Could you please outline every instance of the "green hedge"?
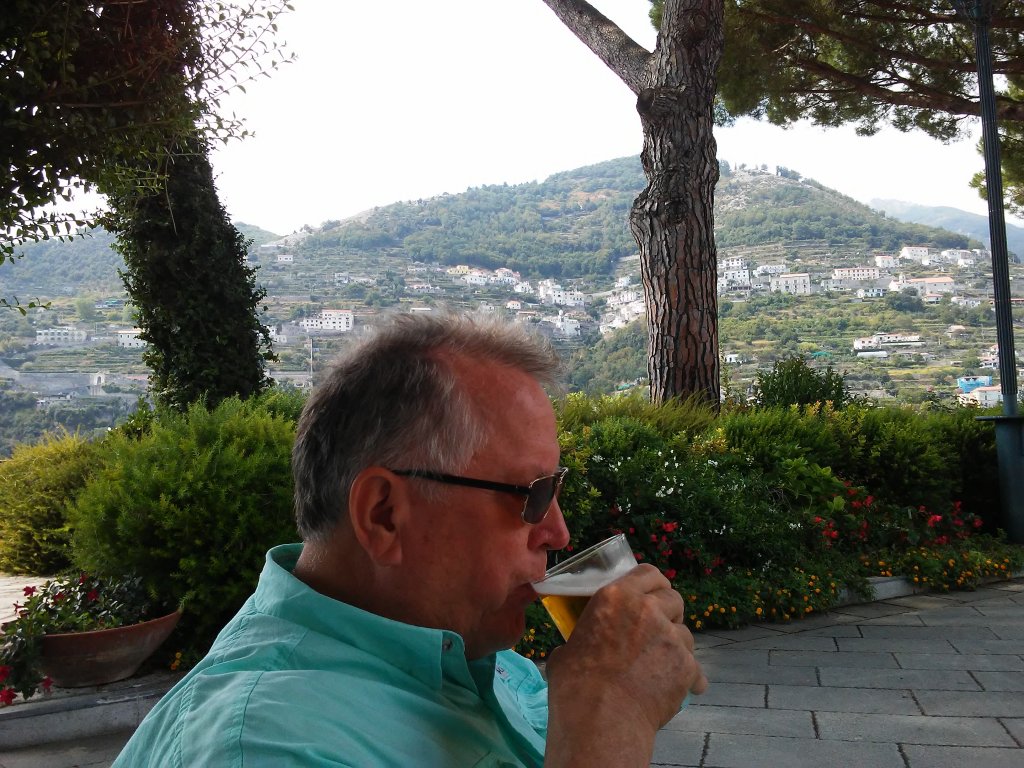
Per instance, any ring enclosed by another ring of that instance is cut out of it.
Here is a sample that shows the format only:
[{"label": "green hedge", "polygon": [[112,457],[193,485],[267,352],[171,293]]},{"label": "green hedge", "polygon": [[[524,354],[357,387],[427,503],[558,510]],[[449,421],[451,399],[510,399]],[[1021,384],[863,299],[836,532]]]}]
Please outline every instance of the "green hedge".
[{"label": "green hedge", "polygon": [[[844,589],[867,595],[867,576],[901,572],[941,588],[969,586],[984,577],[1004,574],[1024,564],[1024,550],[979,534],[987,515],[997,508],[996,458],[991,426],[975,421],[972,409],[931,413],[852,402],[838,411],[829,404],[728,410],[715,420],[672,403],[661,414],[655,406],[574,396],[559,408],[563,462],[572,469],[560,499],[575,549],[623,531],[639,561],[656,564],[687,600],[690,627],[734,626],[762,619],[792,620],[834,606]],[[558,640],[542,608],[532,606],[527,636],[518,648],[529,656],[543,655]]]},{"label": "green hedge", "polygon": [[48,435],[38,444],[16,446],[10,459],[0,462],[0,571],[19,574],[52,575],[70,566],[69,533],[66,517],[68,500],[84,485],[87,476],[94,463],[95,447],[76,435]]},{"label": "green hedge", "polygon": [[183,603],[185,612],[178,632],[190,653],[201,653],[254,588],[268,548],[279,543],[299,540],[293,520],[290,452],[294,437],[294,422],[271,413],[258,403],[228,399],[212,411],[195,404],[185,413],[162,412],[140,436],[114,432],[101,444],[98,469],[76,500],[69,517],[74,530],[74,559],[80,567],[102,574],[135,573],[141,575],[149,591],[171,604]]}]

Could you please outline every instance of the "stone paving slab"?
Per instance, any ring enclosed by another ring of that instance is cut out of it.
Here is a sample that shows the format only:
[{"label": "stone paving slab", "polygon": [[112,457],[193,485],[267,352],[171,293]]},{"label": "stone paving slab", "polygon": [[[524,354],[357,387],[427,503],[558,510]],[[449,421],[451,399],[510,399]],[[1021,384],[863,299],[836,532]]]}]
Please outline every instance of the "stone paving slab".
[{"label": "stone paving slab", "polygon": [[843,653],[833,652],[812,652],[773,650],[770,656],[770,661],[772,665],[812,667],[825,666],[839,666],[865,668],[897,668],[897,663],[893,653],[870,652],[847,652]]},{"label": "stone paving slab", "polygon": [[920,613],[908,613],[904,614],[895,614],[878,617],[870,619],[865,619],[856,623],[858,627],[877,625],[886,626],[896,626],[907,625],[923,627],[925,623]]},{"label": "stone paving slab", "polygon": [[869,639],[898,639],[925,640],[991,640],[998,639],[988,627],[958,626],[911,626],[879,625],[871,624],[861,626],[862,637]]},{"label": "stone paving slab", "polygon": [[1010,654],[994,654],[990,655],[967,653],[953,655],[943,654],[896,653],[895,658],[900,667],[906,669],[966,670],[987,671],[1024,671],[1024,657]]},{"label": "stone paving slab", "polygon": [[818,682],[816,670],[812,667],[797,667],[771,666],[767,664],[749,664],[745,662],[744,656],[737,654],[737,663],[722,661],[708,662],[702,659],[701,662],[708,679],[717,683],[740,683],[761,684],[776,683],[796,685],[816,685]]},{"label": "stone paving slab", "polygon": [[837,625],[827,626],[816,629],[811,629],[803,633],[807,636],[814,637],[861,637],[860,627],[856,624],[839,624]]},{"label": "stone paving slab", "polygon": [[965,747],[947,747],[909,745],[903,748],[909,768],[964,768],[969,765],[976,768],[1020,768],[1022,761],[1021,751],[1017,749],[1008,749]]},{"label": "stone paving slab", "polygon": [[695,656],[702,663],[719,663],[732,664],[739,663],[765,665],[769,664],[769,650],[765,649],[757,650],[745,650],[739,654],[730,644],[709,649],[702,648],[700,635],[696,639],[697,646]]},{"label": "stone paving slab", "polygon": [[821,712],[816,715],[820,738],[847,741],[866,741],[884,743],[974,746],[1016,747],[1014,740],[995,718],[945,717],[931,717],[919,715],[839,713]]},{"label": "stone paving slab", "polygon": [[[1019,640],[1012,639],[1008,640],[973,640],[967,641],[955,639],[950,641],[959,653],[1011,654],[1016,655],[1024,653],[1024,644]],[[923,652],[927,649],[919,649]]]},{"label": "stone paving slab", "polygon": [[1016,718],[1002,718],[999,720],[1015,740],[1024,748],[1024,718],[1014,719]]},{"label": "stone paving slab", "polygon": [[773,649],[826,652],[833,652],[837,650],[835,640],[830,637],[808,636],[802,634],[798,635],[778,635],[733,643],[730,647],[737,649]]},{"label": "stone paving slab", "polygon": [[652,766],[684,766],[688,768],[696,768],[701,765],[701,760],[705,747],[706,735],[702,733],[690,733],[662,730],[657,734],[653,753]]},{"label": "stone paving slab", "polygon": [[890,606],[904,609],[921,610],[930,610],[948,607],[950,603],[950,599],[944,596],[931,594],[920,594],[887,600],[886,603]]},{"label": "stone paving slab", "polygon": [[768,689],[768,707],[772,709],[784,709],[826,712],[892,714],[921,714],[921,709],[908,691],[873,689],[849,688],[832,688],[801,686],[770,685]]},{"label": "stone paving slab", "polygon": [[810,712],[793,710],[768,710],[761,708],[701,705],[689,707],[665,726],[667,730],[692,733],[726,733],[756,735],[815,738],[815,726]]},{"label": "stone paving slab", "polygon": [[[1005,640],[1015,640],[1019,641],[1024,640],[1024,627],[1017,626],[1003,625],[996,624],[991,626],[992,631],[998,639]],[[1021,643],[1022,647],[1024,647],[1024,643]]]},{"label": "stone paving slab", "polygon": [[999,717],[1024,717],[1024,696],[1017,692],[986,691],[980,692],[954,692],[920,691],[915,694],[924,714],[942,716]]},{"label": "stone paving slab", "polygon": [[849,606],[846,606],[836,610],[837,614],[850,616],[857,620],[874,618],[891,615],[905,613],[907,609],[902,607],[885,603],[867,603]]},{"label": "stone paving slab", "polygon": [[[966,671],[934,670],[876,670],[830,667],[819,669],[820,685],[824,687],[883,689],[903,689],[960,690],[976,691],[984,689],[993,690],[982,684]],[[1013,673],[986,673],[996,675],[1011,674]]]},{"label": "stone paving slab", "polygon": [[718,705],[763,708],[765,704],[765,692],[766,686],[762,684],[724,683],[712,682],[705,693],[692,702],[694,706]]},{"label": "stone paving slab", "polygon": [[1024,672],[1018,671],[991,672],[975,671],[973,675],[985,690],[990,691],[1009,691],[1024,692]]},{"label": "stone paving slab", "polygon": [[[893,638],[838,638],[837,643],[841,652],[879,652],[883,653],[902,652],[948,653],[956,653],[960,651],[950,641],[938,639],[924,639],[920,640]],[[969,640],[964,642],[975,644],[986,642],[999,642],[989,641]]]},{"label": "stone paving slab", "polygon": [[698,636],[702,639],[705,637],[717,637],[721,639],[726,639],[732,643],[748,640],[779,635],[779,632],[773,628],[763,625],[753,625],[738,629],[717,631],[713,630],[703,632]]},{"label": "stone paving slab", "polygon": [[707,768],[764,768],[771,766],[790,768],[824,768],[830,766],[863,766],[873,768],[907,768],[896,745],[859,742],[850,742],[712,733],[708,740],[707,754],[703,766]]}]

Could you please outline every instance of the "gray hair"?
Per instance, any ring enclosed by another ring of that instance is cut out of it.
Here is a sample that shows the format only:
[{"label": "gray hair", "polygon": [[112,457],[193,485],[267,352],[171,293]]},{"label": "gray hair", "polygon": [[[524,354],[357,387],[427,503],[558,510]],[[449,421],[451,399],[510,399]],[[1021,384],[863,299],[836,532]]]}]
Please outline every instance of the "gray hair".
[{"label": "gray hair", "polygon": [[465,391],[452,365],[452,357],[505,365],[524,372],[543,385],[556,386],[561,362],[549,343],[517,324],[463,315],[394,315],[343,355],[308,400],[299,420],[292,458],[297,526],[304,540],[324,540],[348,512],[348,494],[355,477],[367,467],[407,468],[459,472],[488,438],[487,414],[479,413],[472,393]]}]

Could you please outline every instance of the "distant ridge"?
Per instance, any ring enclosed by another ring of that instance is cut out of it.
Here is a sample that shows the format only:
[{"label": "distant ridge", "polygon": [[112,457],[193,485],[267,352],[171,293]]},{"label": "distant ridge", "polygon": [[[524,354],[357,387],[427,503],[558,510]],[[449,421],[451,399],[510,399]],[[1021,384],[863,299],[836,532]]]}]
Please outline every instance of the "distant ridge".
[{"label": "distant ridge", "polygon": [[[621,260],[638,252],[628,226],[629,208],[646,183],[638,156],[630,156],[554,174],[541,182],[479,186],[459,193],[377,207],[343,220],[329,221],[282,237],[252,224],[236,223],[241,232],[254,240],[254,260],[270,293],[310,293],[310,280],[317,280],[340,273],[373,280],[389,271],[402,276],[411,260],[449,265],[463,264],[490,269],[507,267],[530,279],[586,279],[601,282],[612,276]],[[888,217],[807,177],[782,168],[731,168],[724,162],[715,198],[715,234],[719,250],[815,243],[815,247],[850,261],[867,258],[874,251],[894,251],[909,243],[941,248],[981,247],[981,238],[898,219],[894,210]],[[0,295],[39,297],[122,294],[123,287],[117,273],[124,263],[110,247],[110,235],[100,230],[66,244],[53,241],[24,247],[25,257],[16,263],[0,265]],[[257,246],[279,242],[304,264],[301,270],[277,270],[276,262],[266,262]],[[300,272],[305,283],[287,281]],[[1013,247],[1024,253],[1024,243]]]},{"label": "distant ridge", "polygon": [[[904,221],[938,227],[969,236],[989,245],[989,223],[986,216],[972,213],[955,208],[943,206],[933,207],[889,199],[872,199],[870,205],[889,216]],[[1006,226],[1008,250],[1018,258],[1014,259],[1019,262],[1024,255],[1024,228],[1007,223]]]}]

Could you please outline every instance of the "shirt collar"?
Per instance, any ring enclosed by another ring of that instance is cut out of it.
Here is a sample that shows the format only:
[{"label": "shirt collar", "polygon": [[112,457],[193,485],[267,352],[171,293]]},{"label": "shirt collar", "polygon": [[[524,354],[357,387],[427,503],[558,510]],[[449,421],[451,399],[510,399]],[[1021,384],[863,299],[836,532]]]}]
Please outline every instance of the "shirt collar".
[{"label": "shirt collar", "polygon": [[258,611],[294,622],[310,630],[336,639],[384,660],[433,689],[440,689],[446,680],[480,694],[492,684],[496,658],[494,654],[471,662],[467,662],[463,638],[458,633],[406,624],[371,613],[321,594],[293,576],[292,572],[302,550],[302,543],[276,546],[268,552],[253,602]]}]

